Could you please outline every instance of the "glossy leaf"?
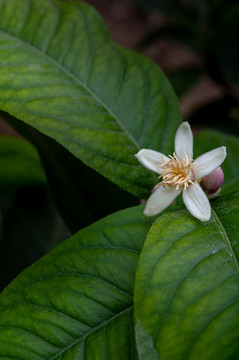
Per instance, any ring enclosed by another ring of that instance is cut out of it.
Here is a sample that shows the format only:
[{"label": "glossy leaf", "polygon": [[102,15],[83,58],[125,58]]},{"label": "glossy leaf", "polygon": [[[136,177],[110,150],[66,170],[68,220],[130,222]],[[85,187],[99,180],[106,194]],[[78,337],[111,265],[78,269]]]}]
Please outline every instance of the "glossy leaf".
[{"label": "glossy leaf", "polygon": [[138,358],[135,351],[132,313],[134,276],[140,250],[150,227],[152,219],[145,218],[142,213],[143,207],[139,206],[116,213],[82,230],[58,246],[47,255],[21,274],[0,296],[0,358],[9,358],[29,360],[50,359],[69,360],[97,359],[132,360]]},{"label": "glossy leaf", "polygon": [[140,359],[155,360],[171,359],[178,360],[219,360],[238,359],[239,355],[239,237],[238,229],[239,215],[239,193],[234,193],[213,202],[212,218],[209,222],[203,223],[194,218],[185,210],[169,213],[162,216],[155,222],[150,231],[141,254],[136,277],[135,300],[136,334]]},{"label": "glossy leaf", "polygon": [[98,14],[87,4],[78,2],[56,3],[49,0],[0,0],[0,109],[26,122],[43,133],[53,138],[85,163],[124,189],[137,196],[146,196],[155,183],[154,174],[149,174],[135,159],[134,155],[141,147],[149,147],[167,153],[172,153],[174,134],[181,120],[176,97],[167,79],[156,65],[141,56],[119,47],[112,41],[106,28]]},{"label": "glossy leaf", "polygon": [[202,131],[195,137],[194,142],[194,158],[200,155],[217,147],[226,146],[227,150],[227,156],[225,160],[222,165],[222,167],[225,176],[224,181],[220,195],[224,195],[239,189],[239,164],[238,160],[239,146],[239,138],[235,136],[222,133],[218,131]]}]

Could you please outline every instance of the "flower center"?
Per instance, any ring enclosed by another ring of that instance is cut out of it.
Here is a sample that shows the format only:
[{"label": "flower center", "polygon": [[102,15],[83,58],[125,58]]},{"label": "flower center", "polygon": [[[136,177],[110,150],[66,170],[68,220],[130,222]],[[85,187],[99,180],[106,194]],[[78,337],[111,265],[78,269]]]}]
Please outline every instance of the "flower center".
[{"label": "flower center", "polygon": [[180,188],[185,190],[190,184],[196,186],[193,180],[192,171],[192,159],[189,159],[186,154],[180,162],[174,152],[173,156],[169,156],[170,160],[166,161],[162,156],[163,164],[159,165],[158,169],[163,173],[158,177],[164,180],[158,184],[164,186],[166,185],[172,187],[176,187],[177,191]]}]

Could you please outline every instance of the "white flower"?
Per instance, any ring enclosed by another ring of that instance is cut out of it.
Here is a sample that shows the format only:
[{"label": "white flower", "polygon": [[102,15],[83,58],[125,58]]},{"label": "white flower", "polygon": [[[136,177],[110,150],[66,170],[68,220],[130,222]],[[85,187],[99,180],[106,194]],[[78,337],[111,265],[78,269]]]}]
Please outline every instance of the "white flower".
[{"label": "white flower", "polygon": [[211,216],[211,207],[208,199],[206,195],[199,184],[201,179],[212,172],[221,165],[226,156],[226,147],[224,146],[217,148],[202,155],[193,162],[193,135],[190,126],[188,122],[183,122],[179,127],[175,136],[175,151],[173,155],[168,157],[161,153],[150,149],[142,149],[135,155],[141,164],[148,169],[157,173],[162,180],[156,187],[156,189],[148,199],[144,212],[145,216],[150,216],[158,214],[171,204],[181,192],[186,207],[192,215],[202,221],[208,221]]}]

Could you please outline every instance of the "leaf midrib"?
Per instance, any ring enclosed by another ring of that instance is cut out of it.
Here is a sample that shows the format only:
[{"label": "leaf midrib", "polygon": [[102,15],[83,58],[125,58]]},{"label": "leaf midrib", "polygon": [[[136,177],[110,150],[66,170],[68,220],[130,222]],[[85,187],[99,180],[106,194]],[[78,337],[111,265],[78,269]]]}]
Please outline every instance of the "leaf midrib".
[{"label": "leaf midrib", "polygon": [[216,223],[222,236],[225,241],[226,245],[228,249],[229,256],[231,257],[235,269],[239,276],[239,265],[235,254],[233,249],[229,238],[223,225],[218,217],[216,213],[213,209],[211,209],[212,211],[213,216]]},{"label": "leaf midrib", "polygon": [[95,327],[90,331],[84,334],[84,335],[77,339],[69,345],[48,360],[53,360],[58,358],[58,356],[60,356],[73,347],[78,343],[81,341],[85,341],[87,337],[102,327],[109,325],[107,324],[109,323],[125,313],[129,312],[133,309],[133,305],[132,305],[127,308],[113,316],[99,324],[99,325]]},{"label": "leaf midrib", "polygon": [[87,91],[101,106],[105,108],[111,117],[115,119],[116,123],[122,128],[124,132],[127,136],[132,142],[138,150],[140,150],[140,146],[136,140],[131,134],[120,120],[106,104],[90,89],[87,85],[83,84],[77,76],[59,63],[53,58],[48,55],[44,52],[40,50],[24,40],[1,29],[0,31],[3,35],[8,37],[16,41],[21,43],[27,48],[41,56],[47,59],[47,61],[54,65],[55,66],[63,72],[69,77],[78,85],[79,85]]}]

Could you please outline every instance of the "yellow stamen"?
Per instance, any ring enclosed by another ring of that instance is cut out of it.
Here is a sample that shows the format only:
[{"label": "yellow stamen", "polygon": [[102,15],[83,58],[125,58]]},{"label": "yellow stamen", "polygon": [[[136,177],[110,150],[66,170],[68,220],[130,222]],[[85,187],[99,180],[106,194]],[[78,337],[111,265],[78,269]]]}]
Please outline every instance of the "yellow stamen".
[{"label": "yellow stamen", "polygon": [[164,180],[158,185],[165,186],[169,186],[174,187],[178,190],[179,188],[184,190],[191,185],[197,186],[192,180],[192,159],[189,159],[186,154],[180,162],[175,153],[173,153],[173,156],[169,156],[170,160],[166,161],[162,156],[163,163],[158,166],[159,171],[163,174],[158,177]]}]

